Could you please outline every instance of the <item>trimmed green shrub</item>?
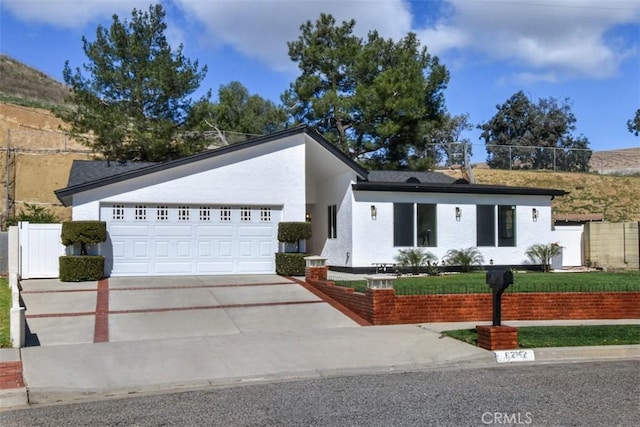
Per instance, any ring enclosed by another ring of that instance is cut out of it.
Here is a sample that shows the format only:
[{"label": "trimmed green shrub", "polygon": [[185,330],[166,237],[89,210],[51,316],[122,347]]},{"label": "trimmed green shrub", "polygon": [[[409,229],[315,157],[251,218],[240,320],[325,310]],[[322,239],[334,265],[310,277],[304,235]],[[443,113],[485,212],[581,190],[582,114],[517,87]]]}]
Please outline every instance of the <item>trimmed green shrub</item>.
[{"label": "trimmed green shrub", "polygon": [[291,276],[305,276],[305,268],[306,264],[304,258],[310,255],[303,253],[275,253],[276,271],[277,274]]},{"label": "trimmed green shrub", "polygon": [[73,282],[99,280],[104,276],[104,267],[105,261],[103,256],[92,256],[82,255],[80,256],[59,256],[59,279],[64,282]]},{"label": "trimmed green shrub", "polygon": [[310,222],[280,222],[278,226],[278,241],[288,243],[296,243],[301,240],[306,240],[312,238],[312,230]]},{"label": "trimmed green shrub", "polygon": [[95,244],[106,241],[107,238],[106,223],[102,221],[72,221],[70,222],[63,222],[62,226],[61,237],[62,243],[67,246],[77,243],[81,243],[81,255],[87,255],[86,244]]}]

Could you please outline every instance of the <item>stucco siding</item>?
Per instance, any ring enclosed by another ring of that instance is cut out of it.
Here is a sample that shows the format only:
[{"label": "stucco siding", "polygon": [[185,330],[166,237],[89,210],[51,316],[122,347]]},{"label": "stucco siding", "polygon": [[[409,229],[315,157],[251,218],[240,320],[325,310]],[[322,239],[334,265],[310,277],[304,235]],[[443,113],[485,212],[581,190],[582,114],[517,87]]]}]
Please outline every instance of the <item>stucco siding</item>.
[{"label": "stucco siding", "polygon": [[267,145],[263,145],[241,152],[234,152],[224,156],[210,158],[202,161],[102,187],[94,190],[74,195],[73,219],[99,219],[99,202],[135,203],[192,204],[265,205],[283,206],[283,221],[303,221],[305,216],[305,147],[303,138],[299,136],[284,139]]},{"label": "stucco siding", "polygon": [[[332,266],[353,266],[353,251],[352,247],[353,237],[352,211],[353,207],[351,184],[355,182],[356,176],[353,172],[347,171],[317,183],[316,200],[314,212],[312,219],[314,236],[312,249],[315,253],[328,258],[327,263]],[[328,238],[328,209],[330,205],[337,205],[337,238]]]},{"label": "stucco siding", "polygon": [[[437,246],[423,248],[442,259],[448,250],[472,247],[476,247],[476,204],[494,205],[509,205],[516,206],[516,247],[479,247],[488,265],[490,258],[497,264],[524,264],[529,263],[525,254],[528,247],[536,243],[547,243],[552,242],[550,197],[541,196],[509,196],[468,194],[402,193],[354,191],[355,203],[353,209],[353,267],[370,267],[373,262],[394,262],[394,257],[402,247],[394,247],[394,203],[420,203],[437,205]],[[377,216],[375,220],[371,218],[371,205],[376,206]],[[532,214],[533,207],[538,211],[537,221],[533,221]],[[460,208],[461,216],[458,222],[455,215],[456,207]]]}]

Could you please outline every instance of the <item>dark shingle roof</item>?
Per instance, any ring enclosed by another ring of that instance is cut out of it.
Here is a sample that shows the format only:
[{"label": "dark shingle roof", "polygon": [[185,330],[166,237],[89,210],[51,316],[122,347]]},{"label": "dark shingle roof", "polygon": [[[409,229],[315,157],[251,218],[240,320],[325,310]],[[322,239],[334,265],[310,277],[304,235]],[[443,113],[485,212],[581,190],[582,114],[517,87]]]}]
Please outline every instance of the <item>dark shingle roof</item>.
[{"label": "dark shingle roof", "polygon": [[405,183],[407,182],[422,183],[445,184],[452,184],[457,180],[454,178],[441,173],[435,172],[413,171],[374,170],[369,172],[368,179],[369,182]]},{"label": "dark shingle roof", "polygon": [[366,179],[368,172],[347,156],[338,148],[326,140],[317,132],[305,125],[300,125],[293,128],[288,129],[219,148],[202,152],[188,157],[161,163],[150,163],[136,162],[117,168],[106,167],[106,162],[91,162],[92,164],[103,163],[103,168],[97,167],[95,171],[89,170],[93,167],[89,165],[81,165],[77,171],[71,170],[69,184],[65,187],[54,192],[63,205],[67,206],[71,204],[73,194],[111,184],[162,171],[238,151],[295,135],[304,134],[311,138],[333,154],[341,161],[356,172],[359,177]]},{"label": "dark shingle roof", "polygon": [[155,162],[129,162],[123,163],[116,161],[108,161],[74,160],[71,169],[67,186],[69,187],[86,183],[114,176],[147,167],[156,164]]}]

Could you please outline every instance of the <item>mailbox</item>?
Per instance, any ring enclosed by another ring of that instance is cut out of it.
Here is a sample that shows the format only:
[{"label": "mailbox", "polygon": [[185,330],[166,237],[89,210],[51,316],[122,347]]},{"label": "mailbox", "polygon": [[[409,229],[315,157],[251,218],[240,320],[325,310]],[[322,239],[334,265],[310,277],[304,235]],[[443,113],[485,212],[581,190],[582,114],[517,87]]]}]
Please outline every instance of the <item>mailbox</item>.
[{"label": "mailbox", "polygon": [[493,294],[493,326],[501,326],[501,297],[503,293],[509,285],[513,284],[513,273],[511,270],[501,269],[493,269],[486,272],[486,283],[492,288]]}]

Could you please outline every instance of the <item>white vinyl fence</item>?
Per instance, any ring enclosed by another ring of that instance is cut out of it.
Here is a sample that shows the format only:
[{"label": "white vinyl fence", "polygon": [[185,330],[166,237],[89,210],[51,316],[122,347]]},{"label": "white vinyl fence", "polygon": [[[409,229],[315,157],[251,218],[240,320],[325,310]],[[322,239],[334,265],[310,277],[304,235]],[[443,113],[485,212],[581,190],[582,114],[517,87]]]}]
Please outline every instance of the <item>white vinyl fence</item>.
[{"label": "white vinyl fence", "polygon": [[59,256],[65,255],[65,247],[61,242],[61,224],[31,224],[27,222],[20,222],[18,225],[19,237],[18,235],[19,247],[19,264],[20,276],[22,279],[41,278],[55,278],[59,276]]}]

